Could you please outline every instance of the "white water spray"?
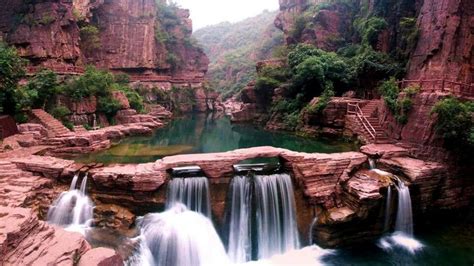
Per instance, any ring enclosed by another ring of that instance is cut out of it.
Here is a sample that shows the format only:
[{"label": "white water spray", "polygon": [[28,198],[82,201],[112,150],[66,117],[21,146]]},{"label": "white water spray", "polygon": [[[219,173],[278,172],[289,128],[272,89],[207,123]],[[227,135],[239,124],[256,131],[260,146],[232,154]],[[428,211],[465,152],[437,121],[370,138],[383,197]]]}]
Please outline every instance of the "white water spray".
[{"label": "white water spray", "polygon": [[252,208],[251,203],[251,183],[248,177],[242,176],[236,176],[232,179],[231,188],[231,208],[229,228],[229,233],[228,254],[232,262],[237,263],[243,263],[251,260],[252,255],[251,236],[251,212]]},{"label": "white water spray", "polygon": [[291,250],[298,249],[300,245],[299,240],[296,221],[296,208],[291,178],[288,174],[273,174],[275,175],[261,176],[255,176],[255,189],[257,220],[258,258],[259,259],[265,259],[277,254],[282,254]]},{"label": "white water spray", "polygon": [[206,216],[211,218],[211,210],[209,188],[208,179],[205,177],[195,177],[191,178],[173,178],[169,184],[167,197],[166,208],[168,209],[172,208],[175,204],[180,203],[184,204],[189,210],[195,211],[201,213]]},{"label": "white water spray", "polygon": [[389,185],[387,188],[386,202],[385,211],[384,230],[387,231],[390,229],[390,222],[391,208],[392,194],[391,190],[391,186]]},{"label": "white water spray", "polygon": [[58,199],[55,200],[48,211],[47,219],[49,223],[55,224],[66,228],[66,230],[79,232],[85,235],[85,230],[90,227],[93,217],[93,210],[94,206],[90,198],[86,196],[87,175],[82,179],[80,190],[77,190],[76,187],[79,175],[73,177],[69,191],[61,193]]},{"label": "white water spray", "polygon": [[213,226],[212,222],[206,217],[199,213],[188,210],[184,205],[179,203],[162,213],[148,214],[139,221],[140,233],[139,239],[141,243],[140,251],[135,258],[132,258],[129,264],[134,265],[179,266],[210,265],[229,265],[230,263],[222,243]]},{"label": "white water spray", "polygon": [[[408,251],[413,254],[417,251],[423,248],[423,244],[414,238],[413,233],[413,226],[412,205],[410,193],[409,188],[405,185],[403,181],[397,178],[396,188],[398,193],[398,204],[395,228],[395,232],[389,236],[382,238],[379,242],[379,246],[383,249],[387,250],[391,250],[395,247],[400,247]],[[389,222],[386,220],[386,227]],[[387,208],[389,203],[387,198]],[[386,218],[387,220],[387,209],[386,210]],[[388,193],[391,191],[389,189]],[[388,214],[390,211],[388,209]]]}]

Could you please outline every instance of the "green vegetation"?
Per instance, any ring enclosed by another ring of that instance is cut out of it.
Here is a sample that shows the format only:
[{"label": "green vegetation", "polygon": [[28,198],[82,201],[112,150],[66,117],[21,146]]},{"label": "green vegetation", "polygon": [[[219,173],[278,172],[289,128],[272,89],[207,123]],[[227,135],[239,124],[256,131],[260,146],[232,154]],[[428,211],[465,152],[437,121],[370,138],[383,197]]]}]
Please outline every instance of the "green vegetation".
[{"label": "green vegetation", "polygon": [[92,52],[93,50],[101,47],[100,34],[99,36],[100,32],[99,29],[95,26],[90,24],[86,24],[88,25],[85,25],[80,28],[81,44],[81,48],[83,49],[87,52]]},{"label": "green vegetation", "polygon": [[77,101],[87,97],[94,96],[98,98],[98,111],[105,113],[110,122],[121,107],[119,102],[112,98],[112,91],[123,91],[129,101],[131,107],[139,112],[143,112],[144,110],[143,98],[135,91],[128,87],[129,76],[122,74],[114,76],[113,74],[107,71],[97,70],[96,68],[89,66],[83,75],[68,82],[65,87],[64,92],[67,96]]},{"label": "green vegetation", "polygon": [[55,17],[49,14],[43,14],[43,15],[39,21],[37,22],[40,24],[44,25],[48,25],[55,21],[56,19]]},{"label": "green vegetation", "polygon": [[332,97],[334,97],[335,94],[333,89],[329,87],[327,88],[326,88],[320,97],[317,103],[311,106],[308,106],[308,107],[307,111],[312,114],[321,114],[327,106]]},{"label": "green vegetation", "polygon": [[409,56],[414,50],[416,46],[419,36],[419,30],[417,26],[417,17],[405,17],[400,20],[399,28],[401,37],[400,38],[401,41],[396,50],[396,57],[400,60],[404,61],[408,61]]},{"label": "green vegetation", "polygon": [[398,85],[396,82],[395,78],[392,77],[390,80],[383,82],[379,88],[379,91],[383,97],[384,100],[389,109],[394,116],[398,123],[402,124],[406,124],[408,121],[408,115],[412,108],[413,103],[412,98],[419,92],[420,88],[418,87],[408,87],[403,90],[401,94],[400,93]]},{"label": "green vegetation", "polygon": [[172,72],[179,70],[183,60],[176,51],[176,45],[182,44],[189,49],[199,47],[196,40],[190,36],[191,32],[188,26],[178,14],[179,8],[173,1],[168,1],[156,0],[157,8],[155,27],[155,38],[167,51],[167,55],[164,62],[169,65]]},{"label": "green vegetation", "polygon": [[68,116],[72,113],[71,112],[67,107],[60,105],[53,108],[49,111],[53,117],[54,117],[63,123],[64,126],[72,130],[74,125],[68,120]]},{"label": "green vegetation", "polygon": [[102,97],[98,99],[97,107],[97,111],[101,112],[101,113],[105,114],[105,115],[110,123],[114,123],[113,118],[122,107],[119,101],[110,97]]},{"label": "green vegetation", "polygon": [[28,94],[31,102],[29,107],[36,108],[45,108],[50,107],[54,104],[54,100],[56,96],[62,93],[62,88],[59,83],[57,76],[52,70],[44,69],[36,74],[28,83],[24,88],[26,94]]},{"label": "green vegetation", "polygon": [[24,66],[26,65],[26,61],[19,57],[15,49],[7,47],[4,43],[0,42],[0,113],[6,113],[4,114],[14,115],[16,111],[16,106],[14,98],[15,97],[15,93],[18,88],[18,83],[25,74]]},{"label": "green vegetation", "polygon": [[58,103],[58,96],[65,96],[75,101],[79,101],[90,96],[95,96],[98,100],[98,111],[104,113],[110,121],[121,108],[121,104],[111,96],[113,91],[122,91],[129,101],[131,107],[139,112],[144,112],[144,107],[143,98],[135,91],[128,86],[129,78],[127,75],[121,74],[113,76],[110,72],[99,70],[93,67],[87,67],[84,75],[74,78],[61,84],[56,74],[50,70],[45,69],[39,72],[29,80],[27,84],[22,86],[18,84],[20,80],[25,74],[24,66],[25,62],[19,57],[14,49],[0,43],[0,112],[14,116],[19,123],[27,122],[26,112],[34,108],[41,108],[46,110],[69,127],[73,125],[66,119],[72,112],[66,107]]},{"label": "green vegetation", "polygon": [[377,17],[373,16],[368,18],[359,18],[354,21],[354,27],[357,31],[362,39],[362,45],[375,47],[380,33],[387,28],[388,25],[384,18]]},{"label": "green vegetation", "polygon": [[98,70],[94,67],[90,66],[86,68],[84,75],[74,79],[70,80],[67,84],[64,91],[67,96],[75,100],[80,100],[87,97],[94,96],[104,97],[110,94],[112,86],[115,82],[114,77],[110,72]]},{"label": "green vegetation", "polygon": [[198,30],[194,33],[194,37],[202,44],[204,49],[210,60],[209,71],[210,82],[212,87],[223,94],[223,98],[225,99],[238,93],[252,80],[256,78],[255,67],[257,61],[263,60],[271,58],[275,48],[278,47],[280,52],[279,57],[284,54],[283,35],[273,24],[277,12],[269,12],[267,11],[255,17],[236,23],[221,23],[217,25],[206,27]]},{"label": "green vegetation", "polygon": [[[450,97],[440,101],[433,107],[432,114],[436,114],[437,118],[436,128],[438,133],[445,141],[446,146],[452,149],[472,151],[474,147],[474,123],[473,119],[474,115],[474,104],[472,101],[462,102],[455,98]],[[473,154],[469,152],[465,154]]]}]

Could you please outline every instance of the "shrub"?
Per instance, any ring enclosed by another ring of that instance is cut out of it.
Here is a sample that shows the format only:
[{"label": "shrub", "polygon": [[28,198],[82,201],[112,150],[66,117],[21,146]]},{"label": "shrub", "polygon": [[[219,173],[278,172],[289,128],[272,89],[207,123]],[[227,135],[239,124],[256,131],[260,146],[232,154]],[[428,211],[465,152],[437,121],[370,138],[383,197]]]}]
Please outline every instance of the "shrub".
[{"label": "shrub", "polygon": [[25,74],[25,69],[26,61],[20,57],[17,53],[16,49],[8,47],[5,43],[0,42],[0,113],[14,115],[16,110],[16,105],[14,97],[15,91],[18,87],[18,83]]},{"label": "shrub", "polygon": [[94,67],[89,66],[83,75],[73,80],[66,86],[64,90],[65,94],[75,100],[80,100],[85,97],[94,96],[107,96],[110,94],[111,88],[114,83],[114,77],[110,72],[98,70]]},{"label": "shrub", "polygon": [[402,124],[406,124],[408,121],[408,115],[412,108],[413,102],[412,98],[419,92],[420,88],[418,87],[408,87],[403,90],[403,97],[400,97],[399,93],[399,89],[395,79],[393,76],[390,80],[386,81],[379,87],[379,91],[382,95],[384,100],[390,111],[394,116],[398,123]]},{"label": "shrub", "polygon": [[71,114],[71,112],[67,107],[63,106],[57,106],[50,111],[52,116],[61,121],[64,126],[69,129],[72,130],[74,126],[72,122],[67,119],[67,116]]},{"label": "shrub", "polygon": [[98,103],[97,110],[105,115],[110,123],[113,123],[113,119],[117,113],[121,108],[122,107],[119,101],[110,97],[102,97],[98,99]]},{"label": "shrub", "polygon": [[292,130],[298,126],[300,119],[300,113],[297,111],[294,112],[289,114],[288,114],[285,116],[284,121],[285,125],[287,128]]},{"label": "shrub", "polygon": [[274,89],[275,89],[280,86],[281,82],[272,78],[268,77],[258,77],[255,84],[255,89],[258,95],[258,99],[263,99],[269,102],[271,102],[271,98],[273,94]]},{"label": "shrub", "polygon": [[377,42],[379,33],[383,30],[387,28],[388,24],[383,18],[373,16],[368,18],[359,18],[354,21],[354,26],[357,31],[361,37],[363,45],[369,46],[373,46]]},{"label": "shrub", "polygon": [[462,102],[455,98],[447,98],[440,101],[432,108],[432,114],[437,114],[436,128],[437,132],[451,148],[457,148],[461,149],[465,148],[470,149],[474,148],[474,124],[473,119],[474,103],[470,102]]},{"label": "shrub", "polygon": [[332,85],[327,85],[326,88],[320,97],[317,103],[312,106],[309,107],[308,112],[312,114],[321,114],[327,106],[332,97],[334,97],[335,94]]},{"label": "shrub", "polygon": [[99,34],[100,32],[98,28],[96,26],[92,25],[86,25],[80,28],[81,45],[83,49],[87,52],[89,52],[93,51],[93,50],[101,47],[101,43]]},{"label": "shrub", "polygon": [[55,17],[49,14],[45,14],[47,15],[43,15],[41,19],[37,22],[40,24],[44,25],[48,25],[55,21],[56,19]]},{"label": "shrub", "polygon": [[28,83],[25,88],[29,92],[28,94],[32,95],[36,95],[32,100],[31,107],[36,108],[46,108],[46,106],[51,106],[54,101],[55,97],[62,92],[62,88],[58,81],[57,75],[51,70],[46,69],[37,73]]},{"label": "shrub", "polygon": [[132,89],[127,86],[119,85],[120,84],[115,84],[112,86],[113,90],[123,91],[128,100],[131,108],[141,113],[144,112],[144,101],[141,95],[136,91]]},{"label": "shrub", "polygon": [[57,106],[51,110],[51,115],[57,119],[61,121],[65,121],[66,117],[71,114],[71,112],[67,107],[63,106]]}]

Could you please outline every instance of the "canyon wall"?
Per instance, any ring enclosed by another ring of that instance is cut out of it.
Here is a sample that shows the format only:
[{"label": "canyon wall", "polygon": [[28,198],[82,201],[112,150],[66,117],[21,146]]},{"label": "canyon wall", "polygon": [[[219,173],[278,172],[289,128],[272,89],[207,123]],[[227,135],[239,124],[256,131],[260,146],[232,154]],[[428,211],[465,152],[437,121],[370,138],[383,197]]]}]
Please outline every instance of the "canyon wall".
[{"label": "canyon wall", "polygon": [[474,5],[472,1],[468,0],[425,0],[421,9],[418,19],[418,25],[420,32],[419,40],[410,61],[410,65],[407,77],[410,79],[437,79],[444,78],[469,84],[474,82]]},{"label": "canyon wall", "polygon": [[[63,0],[29,1],[10,0],[5,3],[6,8],[0,10],[0,39],[17,48],[21,56],[29,60],[28,73],[33,73],[43,67],[51,69],[60,74],[82,74],[86,65],[92,65],[118,73],[127,73],[136,86],[149,87],[168,90],[172,87],[202,89],[209,62],[203,50],[194,43],[191,37],[192,31],[192,22],[189,18],[189,11],[166,4],[162,1],[148,0],[140,1],[130,0],[98,1],[82,0],[67,1]],[[196,92],[196,102],[209,100],[199,98],[202,93]],[[206,112],[207,107],[202,104],[195,109]]]}]

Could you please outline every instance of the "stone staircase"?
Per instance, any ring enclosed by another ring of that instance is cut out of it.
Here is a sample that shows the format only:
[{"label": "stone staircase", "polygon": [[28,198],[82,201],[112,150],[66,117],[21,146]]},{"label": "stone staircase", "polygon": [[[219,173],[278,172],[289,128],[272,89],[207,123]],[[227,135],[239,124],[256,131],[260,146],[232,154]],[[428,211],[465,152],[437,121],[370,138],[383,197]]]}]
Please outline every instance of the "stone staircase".
[{"label": "stone staircase", "polygon": [[352,115],[356,118],[352,120],[358,124],[358,133],[362,134],[367,141],[371,143],[377,143],[379,144],[390,143],[390,141],[379,122],[377,114],[379,103],[380,105],[380,100],[371,100],[368,104],[361,108],[357,105],[352,105],[353,111],[348,111],[348,115]]},{"label": "stone staircase", "polygon": [[32,116],[36,119],[37,119],[39,123],[46,127],[49,132],[56,137],[64,136],[67,135],[71,134],[71,131],[63,125],[60,121],[56,119],[48,113],[41,109],[33,109],[31,112]]}]

